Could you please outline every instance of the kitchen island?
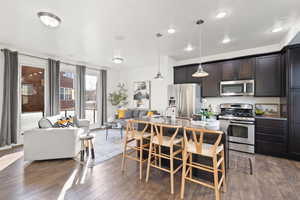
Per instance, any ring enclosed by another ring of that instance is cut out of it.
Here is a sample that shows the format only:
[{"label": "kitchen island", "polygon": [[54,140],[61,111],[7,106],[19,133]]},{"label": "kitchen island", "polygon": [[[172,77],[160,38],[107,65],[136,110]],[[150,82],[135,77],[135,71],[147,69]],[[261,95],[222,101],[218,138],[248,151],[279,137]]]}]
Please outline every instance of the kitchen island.
[{"label": "kitchen island", "polygon": [[[180,118],[176,118],[176,120],[172,120],[168,117],[160,117],[156,118],[152,118],[138,119],[141,121],[146,121],[151,123],[164,124],[174,126],[179,126],[181,127],[176,137],[179,138],[183,137],[184,127],[202,129],[212,130],[212,127],[195,125],[190,119]],[[229,153],[228,149],[227,130],[227,125],[223,125],[214,130],[221,131],[225,132],[223,133],[221,142],[224,146],[225,154],[225,168],[228,169],[229,163]],[[195,176],[209,181],[213,180],[212,174],[205,171],[201,171],[197,169],[193,169],[193,176]],[[193,162],[197,162],[205,164],[212,166],[212,160],[210,157],[206,157],[199,155],[194,155],[193,158]],[[216,141],[217,137],[213,135],[204,134],[204,143],[212,144]],[[162,131],[164,131],[164,135],[170,135],[174,133],[174,129],[170,128],[166,128]],[[165,159],[162,159],[162,166],[168,169],[169,165],[169,160]],[[162,153],[169,154],[169,148],[162,146]],[[175,168],[181,164],[182,160],[175,160],[174,162]],[[139,125],[138,129],[141,130],[145,127]],[[175,152],[179,147],[174,147]],[[146,130],[150,132],[152,130]],[[144,156],[147,157],[146,153]],[[189,137],[189,134],[186,136]]]}]

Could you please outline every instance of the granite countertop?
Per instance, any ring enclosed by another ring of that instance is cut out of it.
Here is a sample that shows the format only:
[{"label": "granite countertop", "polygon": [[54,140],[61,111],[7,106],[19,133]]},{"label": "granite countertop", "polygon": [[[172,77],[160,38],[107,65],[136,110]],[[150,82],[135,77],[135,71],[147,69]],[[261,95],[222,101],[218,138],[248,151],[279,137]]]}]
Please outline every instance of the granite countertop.
[{"label": "granite countertop", "polygon": [[259,119],[263,119],[278,120],[287,120],[287,118],[285,117],[279,117],[265,116],[255,116],[255,118]]}]

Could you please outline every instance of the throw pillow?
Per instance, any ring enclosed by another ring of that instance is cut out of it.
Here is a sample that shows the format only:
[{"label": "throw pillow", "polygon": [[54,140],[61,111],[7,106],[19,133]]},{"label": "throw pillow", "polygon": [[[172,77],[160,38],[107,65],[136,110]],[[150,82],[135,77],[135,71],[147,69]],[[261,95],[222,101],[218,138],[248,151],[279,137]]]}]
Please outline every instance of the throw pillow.
[{"label": "throw pillow", "polygon": [[153,111],[150,111],[147,113],[147,117],[151,117],[154,113]]},{"label": "throw pillow", "polygon": [[54,127],[59,128],[65,128],[69,127],[74,126],[73,121],[73,119],[71,118],[66,117],[68,118],[61,119],[57,121],[54,125]]},{"label": "throw pillow", "polygon": [[52,123],[46,118],[43,118],[39,120],[38,123],[38,127],[41,128],[49,128],[53,127]]},{"label": "throw pillow", "polygon": [[126,110],[117,110],[118,114],[118,118],[121,119],[125,118],[125,116]]}]

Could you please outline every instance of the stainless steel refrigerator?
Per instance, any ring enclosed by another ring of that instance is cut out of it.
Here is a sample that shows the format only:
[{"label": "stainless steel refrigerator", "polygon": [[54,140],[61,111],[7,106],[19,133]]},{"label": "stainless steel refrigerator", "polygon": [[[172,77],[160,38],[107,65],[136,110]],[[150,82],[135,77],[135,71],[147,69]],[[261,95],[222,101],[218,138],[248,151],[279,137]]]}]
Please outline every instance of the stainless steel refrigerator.
[{"label": "stainless steel refrigerator", "polygon": [[192,117],[194,113],[195,114],[200,111],[201,107],[201,89],[199,84],[177,84],[173,85],[169,85],[168,88],[168,98],[169,106],[176,106],[176,112],[178,117]]}]

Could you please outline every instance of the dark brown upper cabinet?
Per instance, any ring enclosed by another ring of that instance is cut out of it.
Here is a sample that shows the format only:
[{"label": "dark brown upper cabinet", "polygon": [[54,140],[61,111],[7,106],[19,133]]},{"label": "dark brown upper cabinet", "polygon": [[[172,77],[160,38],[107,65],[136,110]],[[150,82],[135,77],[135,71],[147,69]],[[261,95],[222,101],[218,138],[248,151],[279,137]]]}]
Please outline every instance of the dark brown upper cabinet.
[{"label": "dark brown upper cabinet", "polygon": [[253,58],[241,58],[243,59],[238,59],[221,62],[222,68],[222,79],[223,81],[242,80],[249,80],[254,79],[255,69],[255,59]]},{"label": "dark brown upper cabinet", "polygon": [[292,89],[300,89],[300,47],[296,47],[298,48],[291,48],[288,52],[289,56],[290,68],[290,76],[289,87]]},{"label": "dark brown upper cabinet", "polygon": [[192,77],[193,73],[195,73],[196,72],[198,68],[198,64],[190,64],[192,65],[188,65],[182,66],[174,67],[174,84],[194,83],[201,83],[201,78],[198,78]]},{"label": "dark brown upper cabinet", "polygon": [[185,67],[174,67],[174,84],[180,84],[185,83],[186,79],[186,71]]},{"label": "dark brown upper cabinet", "polygon": [[231,61],[227,61],[221,62],[222,68],[222,80],[225,81],[238,80],[238,72],[239,62],[240,64],[239,60],[229,60]]},{"label": "dark brown upper cabinet", "polygon": [[202,78],[202,96],[205,97],[216,97],[220,96],[220,82],[222,78],[222,73],[221,64],[219,63],[211,63],[209,64],[204,64],[203,67],[204,71],[208,72],[209,74],[209,76]]},{"label": "dark brown upper cabinet", "polygon": [[255,71],[255,96],[260,97],[280,97],[281,95],[282,84],[281,65],[281,55],[279,54],[271,54],[273,55],[261,56],[256,58]]},{"label": "dark brown upper cabinet", "polygon": [[255,78],[255,58],[243,58],[245,59],[240,59],[240,65],[238,71],[238,76],[239,80],[251,80]]}]

